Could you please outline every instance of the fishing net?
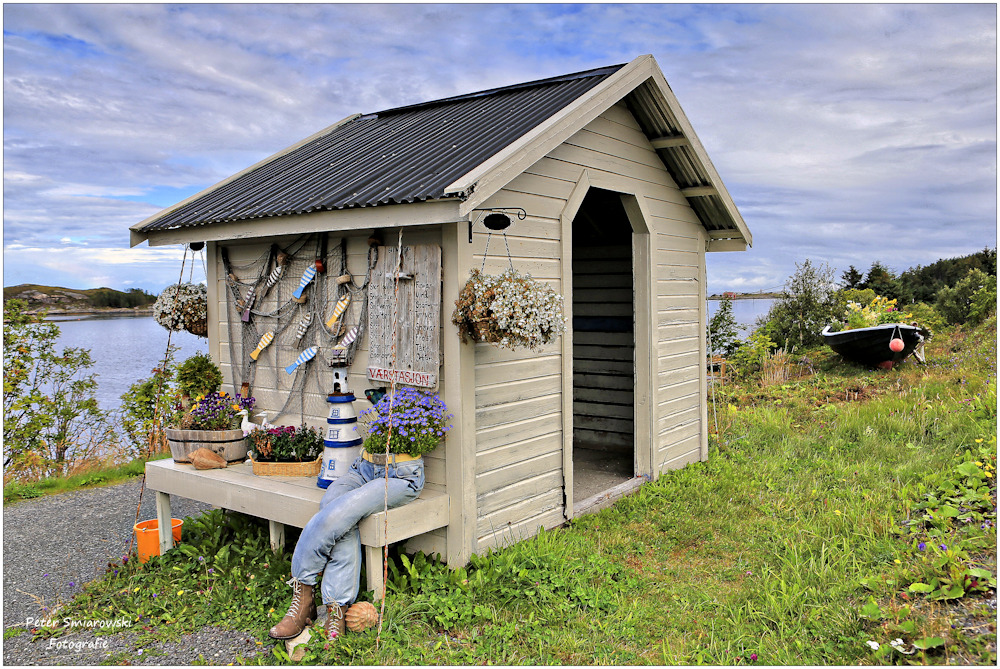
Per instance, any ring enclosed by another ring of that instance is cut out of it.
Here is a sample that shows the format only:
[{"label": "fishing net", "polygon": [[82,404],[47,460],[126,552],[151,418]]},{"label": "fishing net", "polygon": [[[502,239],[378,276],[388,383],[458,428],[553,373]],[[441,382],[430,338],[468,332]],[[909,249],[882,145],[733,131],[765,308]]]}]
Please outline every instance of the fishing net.
[{"label": "fishing net", "polygon": [[[367,320],[367,288],[378,247],[369,248],[368,267],[363,283],[358,287],[353,278],[339,282],[337,278],[348,275],[346,241],[342,240],[327,254],[322,233],[301,237],[283,250],[274,244],[252,260],[242,263],[232,262],[226,249],[222,251],[226,285],[226,318],[234,394],[239,394],[245,383],[250,395],[254,392],[259,363],[273,359],[275,379],[268,379],[268,389],[286,394],[278,415],[298,414],[300,423],[305,421],[305,392],[328,393],[329,377],[321,372],[331,367],[331,350],[355,326],[358,334],[346,347],[346,354],[336,359],[337,366],[349,367],[362,340]],[[317,259],[323,262],[327,272],[318,272],[304,291],[305,303],[294,301],[293,295],[307,269],[314,266]],[[284,368],[294,362],[301,352],[313,346],[319,348],[315,356],[288,375]],[[351,303],[331,329],[326,325],[338,300],[349,294]],[[273,332],[273,339],[255,362],[251,356],[266,332]],[[247,302],[251,305],[246,315]]]}]

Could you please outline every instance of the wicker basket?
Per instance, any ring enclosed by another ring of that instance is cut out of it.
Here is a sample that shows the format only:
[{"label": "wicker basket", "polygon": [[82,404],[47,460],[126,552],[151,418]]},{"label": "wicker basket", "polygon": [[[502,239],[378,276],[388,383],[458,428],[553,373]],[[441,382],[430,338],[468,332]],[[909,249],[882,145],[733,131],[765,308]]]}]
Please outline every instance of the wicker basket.
[{"label": "wicker basket", "polygon": [[251,454],[250,461],[252,464],[252,470],[254,475],[263,476],[318,476],[321,469],[323,459],[321,454],[316,460],[309,462],[261,462],[255,461]]}]

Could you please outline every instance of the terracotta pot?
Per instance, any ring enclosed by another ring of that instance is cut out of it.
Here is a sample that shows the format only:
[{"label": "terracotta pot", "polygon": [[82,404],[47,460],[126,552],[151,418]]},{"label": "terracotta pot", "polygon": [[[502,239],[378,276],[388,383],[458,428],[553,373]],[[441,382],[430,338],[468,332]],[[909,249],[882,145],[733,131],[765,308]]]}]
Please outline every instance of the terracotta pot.
[{"label": "terracotta pot", "polygon": [[190,455],[196,450],[203,447],[213,451],[224,458],[229,462],[245,460],[248,452],[248,445],[241,429],[221,430],[187,430],[167,428],[165,432],[174,462],[190,463]]}]

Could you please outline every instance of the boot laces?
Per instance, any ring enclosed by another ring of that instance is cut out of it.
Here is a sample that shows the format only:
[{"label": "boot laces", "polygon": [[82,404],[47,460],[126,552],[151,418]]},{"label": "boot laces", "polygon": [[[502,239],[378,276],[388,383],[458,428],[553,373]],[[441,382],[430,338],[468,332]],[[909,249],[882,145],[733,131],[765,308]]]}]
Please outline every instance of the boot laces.
[{"label": "boot laces", "polygon": [[299,613],[299,609],[304,599],[301,595],[303,584],[293,577],[285,583],[293,588],[293,599],[286,616],[297,616]]}]

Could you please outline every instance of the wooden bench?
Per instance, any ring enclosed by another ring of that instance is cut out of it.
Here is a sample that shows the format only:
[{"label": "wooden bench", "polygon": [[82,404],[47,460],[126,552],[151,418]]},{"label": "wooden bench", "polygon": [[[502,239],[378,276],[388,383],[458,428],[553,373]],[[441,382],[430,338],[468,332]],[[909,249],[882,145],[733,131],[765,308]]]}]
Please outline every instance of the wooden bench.
[{"label": "wooden bench", "polygon": [[[166,459],[146,463],[146,487],[158,493],[156,502],[161,554],[172,548],[170,495],[175,495],[268,520],[272,550],[280,550],[284,544],[284,525],[303,528],[319,507],[319,502],[325,491],[317,487],[315,477],[264,477],[253,475],[250,462],[213,470],[196,470],[193,465],[179,463]],[[385,545],[401,541],[449,525],[449,498],[446,493],[425,489],[417,500],[398,508],[373,514],[358,524],[364,553],[369,587],[374,587],[376,601],[384,597],[382,549]]]}]

